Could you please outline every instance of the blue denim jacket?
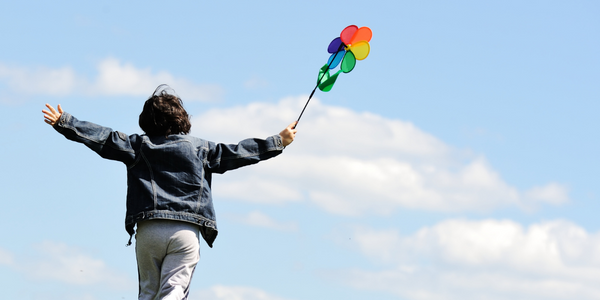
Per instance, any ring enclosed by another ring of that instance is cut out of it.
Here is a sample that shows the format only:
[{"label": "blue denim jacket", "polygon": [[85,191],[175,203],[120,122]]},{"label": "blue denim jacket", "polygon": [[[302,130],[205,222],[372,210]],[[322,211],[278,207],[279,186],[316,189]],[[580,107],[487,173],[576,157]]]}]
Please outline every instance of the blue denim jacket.
[{"label": "blue denim jacket", "polygon": [[129,135],[88,122],[79,120],[65,112],[53,127],[68,139],[84,144],[104,158],[123,162],[127,168],[127,208],[125,226],[131,237],[134,233],[134,225],[142,220],[159,219],[167,219],[184,221],[200,225],[200,231],[205,241],[211,247],[218,233],[211,193],[212,173],[221,173],[271,158],[280,154],[284,148],[279,134],[264,139],[246,139],[236,145],[218,144],[188,135],[152,136],[134,134]]}]

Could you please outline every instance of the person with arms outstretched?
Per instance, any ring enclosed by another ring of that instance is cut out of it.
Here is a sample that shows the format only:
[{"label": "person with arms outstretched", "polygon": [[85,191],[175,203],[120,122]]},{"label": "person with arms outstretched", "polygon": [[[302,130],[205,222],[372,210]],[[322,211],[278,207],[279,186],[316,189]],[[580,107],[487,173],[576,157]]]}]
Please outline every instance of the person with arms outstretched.
[{"label": "person with arms outstretched", "polygon": [[145,134],[128,135],[93,123],[79,120],[67,112],[59,104],[56,108],[46,103],[47,110],[43,110],[45,122],[68,139],[85,145],[103,158],[123,162],[127,168],[127,187],[125,227],[130,236],[128,246],[135,234],[136,243],[135,247],[139,279],[139,300],[167,299],[172,300],[187,299],[191,279],[199,259],[199,235],[211,248],[217,236],[218,231],[211,193],[212,173],[222,173],[278,156],[294,139],[297,131],[293,122],[278,134],[263,139],[253,138],[243,140],[236,144],[216,143],[188,135],[192,125],[180,99],[168,85],[160,85],[147,100],[139,117],[139,125]]}]

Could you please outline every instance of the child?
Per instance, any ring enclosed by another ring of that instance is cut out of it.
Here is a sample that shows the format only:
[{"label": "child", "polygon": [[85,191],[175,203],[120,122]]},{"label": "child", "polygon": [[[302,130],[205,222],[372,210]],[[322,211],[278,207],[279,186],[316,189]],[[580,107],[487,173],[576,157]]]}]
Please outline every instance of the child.
[{"label": "child", "polygon": [[[68,139],[84,144],[104,158],[123,162],[126,166],[128,183],[125,227],[130,236],[128,246],[134,233],[136,238],[136,255],[139,279],[139,299],[187,299],[191,279],[196,265],[199,260],[199,234],[211,248],[217,234],[216,220],[211,195],[212,173],[221,173],[277,156],[295,139],[295,121],[277,135],[263,139],[246,139],[236,145],[218,144],[188,135],[192,125],[180,99],[167,85],[160,85],[145,103],[139,118],[139,124],[145,135],[129,135],[91,123],[79,120],[67,113],[58,104],[57,111],[47,103],[48,110],[43,110],[45,121]],[[133,229],[137,223],[137,231]]]}]

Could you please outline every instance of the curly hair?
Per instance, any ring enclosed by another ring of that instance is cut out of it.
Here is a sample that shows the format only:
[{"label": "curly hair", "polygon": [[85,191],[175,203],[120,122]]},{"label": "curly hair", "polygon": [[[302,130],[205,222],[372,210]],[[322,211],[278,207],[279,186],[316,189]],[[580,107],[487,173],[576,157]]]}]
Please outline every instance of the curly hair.
[{"label": "curly hair", "polygon": [[164,90],[159,93],[153,94],[145,103],[142,111],[139,117],[139,126],[148,136],[167,136],[171,134],[188,134],[191,128],[191,124],[189,120],[189,116],[183,106],[182,100],[177,96],[169,94]]}]

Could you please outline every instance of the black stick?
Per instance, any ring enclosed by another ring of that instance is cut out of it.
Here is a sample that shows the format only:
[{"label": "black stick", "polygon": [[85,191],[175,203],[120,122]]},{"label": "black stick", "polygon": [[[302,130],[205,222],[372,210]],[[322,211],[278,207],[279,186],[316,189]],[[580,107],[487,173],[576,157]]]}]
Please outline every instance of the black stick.
[{"label": "black stick", "polygon": [[296,122],[296,124],[293,128],[295,129],[307,106],[311,99],[326,73],[328,72],[331,65],[335,60],[341,49],[345,46],[344,43],[340,42],[340,46],[339,46],[338,50],[331,60],[332,61],[327,64],[327,68],[326,70],[319,78],[315,87],[312,91],[307,101],[298,118]]}]

